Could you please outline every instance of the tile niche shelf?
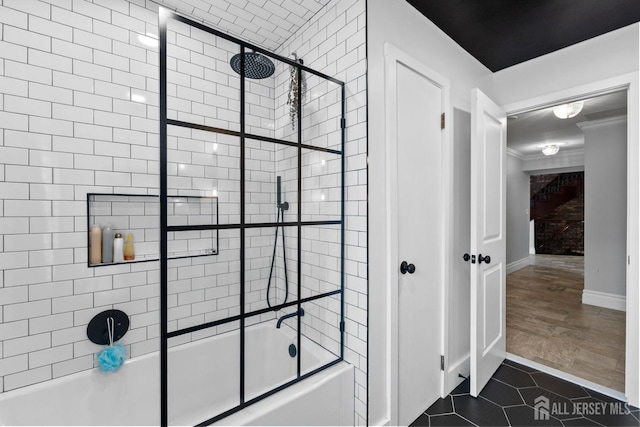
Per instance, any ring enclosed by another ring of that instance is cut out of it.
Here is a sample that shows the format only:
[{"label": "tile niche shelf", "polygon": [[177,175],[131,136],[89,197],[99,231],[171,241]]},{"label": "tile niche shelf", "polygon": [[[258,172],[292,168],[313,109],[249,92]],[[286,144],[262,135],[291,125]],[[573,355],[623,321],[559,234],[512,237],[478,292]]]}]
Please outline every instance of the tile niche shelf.
[{"label": "tile niche shelf", "polygon": [[[95,224],[101,227],[110,226],[113,234],[121,233],[125,241],[130,232],[134,242],[135,259],[130,261],[92,264],[87,261],[89,267],[94,267],[152,261],[159,261],[160,229],[160,197],[155,195],[138,195],[95,193],[87,193],[87,231]],[[168,226],[211,226],[211,229],[168,232],[168,259],[218,255],[218,198],[211,196],[168,196],[168,215],[167,222]],[[87,253],[90,245],[89,237],[87,237]]]}]

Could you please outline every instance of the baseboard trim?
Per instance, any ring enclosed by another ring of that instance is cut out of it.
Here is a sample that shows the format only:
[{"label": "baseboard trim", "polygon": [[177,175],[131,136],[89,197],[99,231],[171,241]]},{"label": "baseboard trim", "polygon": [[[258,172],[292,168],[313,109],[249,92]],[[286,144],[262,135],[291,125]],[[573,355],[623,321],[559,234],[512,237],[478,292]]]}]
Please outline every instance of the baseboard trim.
[{"label": "baseboard trim", "polygon": [[524,358],[510,353],[506,353],[506,357],[507,359],[520,364],[557,377],[590,389],[602,394],[609,396],[627,403],[627,398],[625,394],[621,392],[581,378],[573,375]]},{"label": "baseboard trim", "polygon": [[374,422],[369,424],[369,425],[376,426],[390,426],[390,419],[386,417],[384,417],[377,420]]},{"label": "baseboard trim", "polygon": [[582,299],[582,303],[620,311],[626,311],[626,297],[619,295],[588,290],[583,290]]},{"label": "baseboard trim", "polygon": [[529,256],[526,257],[521,259],[508,264],[507,263],[506,270],[506,274],[509,274],[531,265],[531,260]]}]

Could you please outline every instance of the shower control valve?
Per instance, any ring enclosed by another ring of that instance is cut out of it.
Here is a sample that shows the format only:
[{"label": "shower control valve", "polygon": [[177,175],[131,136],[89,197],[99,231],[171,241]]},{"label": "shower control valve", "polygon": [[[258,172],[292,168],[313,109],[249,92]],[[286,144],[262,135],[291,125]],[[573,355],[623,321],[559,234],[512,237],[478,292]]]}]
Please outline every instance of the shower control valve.
[{"label": "shower control valve", "polygon": [[278,207],[278,208],[283,210],[284,211],[288,210],[289,208],[289,203],[285,201],[285,202],[279,204]]}]

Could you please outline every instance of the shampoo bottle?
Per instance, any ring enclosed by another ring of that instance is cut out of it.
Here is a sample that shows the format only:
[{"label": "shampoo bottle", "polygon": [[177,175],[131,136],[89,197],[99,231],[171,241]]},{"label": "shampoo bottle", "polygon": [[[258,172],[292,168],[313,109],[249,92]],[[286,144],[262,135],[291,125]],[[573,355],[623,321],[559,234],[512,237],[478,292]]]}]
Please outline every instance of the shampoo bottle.
[{"label": "shampoo bottle", "polygon": [[109,225],[105,225],[102,229],[102,263],[113,263],[113,235],[111,227]]},{"label": "shampoo bottle", "polygon": [[121,233],[117,233],[116,232],[115,237],[113,244],[113,262],[123,262],[124,260],[123,253],[124,243],[123,238]]},{"label": "shampoo bottle", "polygon": [[135,259],[133,242],[132,235],[130,232],[127,237],[126,241],[124,245],[124,260],[127,261],[133,260]]},{"label": "shampoo bottle", "polygon": [[100,264],[102,259],[102,228],[98,225],[92,225],[89,232],[89,264]]}]

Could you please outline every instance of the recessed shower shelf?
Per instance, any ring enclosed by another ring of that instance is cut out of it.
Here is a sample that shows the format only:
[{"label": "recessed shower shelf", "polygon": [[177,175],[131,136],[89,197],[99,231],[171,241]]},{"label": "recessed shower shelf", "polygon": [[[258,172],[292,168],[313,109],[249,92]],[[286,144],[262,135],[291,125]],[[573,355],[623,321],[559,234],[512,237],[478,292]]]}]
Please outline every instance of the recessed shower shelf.
[{"label": "recessed shower shelf", "polygon": [[[120,233],[126,241],[128,233],[133,236],[135,259],[126,261],[91,263],[91,256],[88,257],[88,267],[96,267],[155,261],[159,261],[160,229],[160,197],[155,195],[138,195],[95,193],[88,193],[87,198],[87,230],[91,229],[92,225],[111,226],[111,236],[101,236],[113,239],[114,233]],[[168,226],[210,226],[218,224],[218,198],[211,196],[168,196],[167,201],[168,214],[167,221]],[[193,231],[173,231],[168,233],[168,245],[167,249],[168,259],[175,259],[218,255],[218,229]],[[90,237],[88,232],[87,249],[90,253]]]}]

